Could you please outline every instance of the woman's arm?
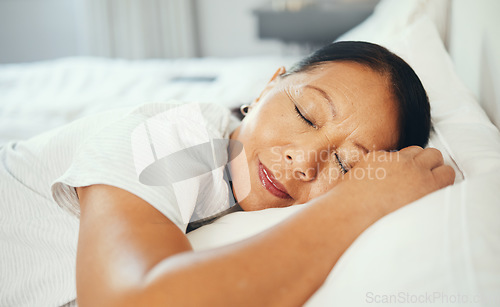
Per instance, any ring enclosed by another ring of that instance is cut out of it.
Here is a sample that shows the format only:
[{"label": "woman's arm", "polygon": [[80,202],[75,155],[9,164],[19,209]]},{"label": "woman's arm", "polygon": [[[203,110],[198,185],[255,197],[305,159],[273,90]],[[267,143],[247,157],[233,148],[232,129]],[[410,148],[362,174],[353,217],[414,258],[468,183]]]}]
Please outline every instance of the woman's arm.
[{"label": "woman's arm", "polygon": [[[384,167],[387,175],[383,180],[348,178],[290,218],[267,231],[246,240],[210,251],[193,252],[185,235],[169,220],[143,200],[125,191],[111,186],[97,185],[78,189],[81,206],[81,214],[77,261],[77,280],[78,302],[80,306],[115,306],[239,305],[299,305],[305,302],[322,283],[338,259],[359,234],[382,216],[428,193],[453,182],[453,169],[442,165],[442,158],[439,152],[409,147],[396,162],[360,162],[359,168]],[[375,153],[367,156],[376,156],[382,153]]]}]

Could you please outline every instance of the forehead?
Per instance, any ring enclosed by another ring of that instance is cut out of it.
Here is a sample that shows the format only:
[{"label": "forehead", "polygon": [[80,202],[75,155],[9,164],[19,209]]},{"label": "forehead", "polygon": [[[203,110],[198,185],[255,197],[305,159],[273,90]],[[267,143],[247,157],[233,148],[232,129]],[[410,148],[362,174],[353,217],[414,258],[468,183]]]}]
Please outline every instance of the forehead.
[{"label": "forehead", "polygon": [[395,148],[398,140],[398,106],[390,87],[389,77],[361,64],[353,62],[333,62],[320,65],[308,71],[296,74],[296,79],[290,81],[305,94],[311,93],[310,86],[318,87],[330,96],[336,112],[333,123],[352,132],[353,137],[364,139],[365,143],[373,149]]},{"label": "forehead", "polygon": [[379,94],[385,94],[390,95],[389,79],[387,75],[376,71],[365,65],[355,62],[343,61],[338,62],[324,63],[317,66],[304,72],[295,74],[296,79],[299,83],[310,84],[310,83],[324,86],[327,89],[334,89],[346,91],[350,94],[354,96],[361,90],[365,90],[372,93],[375,91]]}]

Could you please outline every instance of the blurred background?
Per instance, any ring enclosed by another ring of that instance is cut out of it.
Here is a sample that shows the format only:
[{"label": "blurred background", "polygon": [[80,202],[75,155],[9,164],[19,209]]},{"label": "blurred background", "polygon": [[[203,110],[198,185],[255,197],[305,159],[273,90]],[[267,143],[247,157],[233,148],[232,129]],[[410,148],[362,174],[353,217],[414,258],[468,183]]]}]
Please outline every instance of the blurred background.
[{"label": "blurred background", "polygon": [[379,0],[0,0],[0,63],[20,63],[76,56],[92,56],[129,59],[251,56],[264,55],[301,55],[322,44],[331,41],[363,20],[370,15]]}]

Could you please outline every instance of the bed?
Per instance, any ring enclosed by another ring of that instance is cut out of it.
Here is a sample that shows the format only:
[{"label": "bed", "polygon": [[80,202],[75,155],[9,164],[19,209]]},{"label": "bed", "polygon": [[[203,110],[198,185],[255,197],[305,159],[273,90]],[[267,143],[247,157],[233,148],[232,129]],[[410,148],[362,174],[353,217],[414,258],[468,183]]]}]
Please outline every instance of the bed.
[{"label": "bed", "polygon": [[[367,20],[337,40],[364,40],[379,43],[394,51],[410,63],[424,83],[431,101],[433,129],[429,146],[441,149],[445,159],[456,171],[455,184],[425,197],[381,219],[360,235],[339,260],[323,285],[307,302],[306,306],[362,306],[422,304],[429,306],[455,305],[466,306],[500,306],[500,137],[500,61],[496,55],[500,54],[499,21],[495,13],[500,11],[500,2],[464,0],[382,0]],[[290,57],[246,57],[230,59],[209,58],[199,59],[127,61],[96,58],[70,58],[33,63],[0,65],[0,145],[11,139],[24,139],[84,116],[120,106],[130,106],[150,101],[164,101],[172,98],[183,101],[216,102],[228,107],[235,107],[253,100],[276,69],[282,65],[288,67],[298,58]],[[233,213],[187,234],[195,250],[207,249],[244,239],[268,228],[300,210],[306,204],[287,208]]]}]

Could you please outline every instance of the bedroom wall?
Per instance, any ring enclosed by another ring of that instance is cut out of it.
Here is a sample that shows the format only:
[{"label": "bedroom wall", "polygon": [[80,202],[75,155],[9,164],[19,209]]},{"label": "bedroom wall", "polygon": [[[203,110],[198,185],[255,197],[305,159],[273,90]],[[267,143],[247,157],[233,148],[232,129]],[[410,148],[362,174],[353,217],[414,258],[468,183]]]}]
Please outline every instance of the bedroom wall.
[{"label": "bedroom wall", "polygon": [[[92,55],[86,44],[87,39],[83,23],[82,4],[84,0],[0,0],[0,63],[26,62],[81,55]],[[195,0],[195,14],[198,19],[199,41],[197,54],[201,56],[234,56],[278,54],[282,51],[281,43],[274,41],[260,41],[257,37],[256,19],[252,14],[251,10],[267,0]]]},{"label": "bedroom wall", "polygon": [[78,21],[76,0],[0,0],[0,63],[17,62],[27,62],[75,55],[79,55],[78,28]]},{"label": "bedroom wall", "polygon": [[251,11],[268,1],[266,0],[195,0],[196,8],[196,13],[198,17],[199,41],[200,54],[203,56],[239,56],[248,55],[279,54],[283,49],[281,43],[277,41],[259,40],[257,34],[257,20]]},{"label": "bedroom wall", "polygon": [[[85,3],[90,3],[90,0],[0,0],[0,63],[26,62],[81,55],[98,56],[102,55],[89,47],[89,31],[85,25]],[[197,32],[196,36],[197,42],[194,54],[205,57],[228,57],[262,55],[296,55],[305,51],[299,46],[287,45],[275,40],[262,40],[258,38],[257,18],[252,11],[271,0],[192,0],[194,5],[194,15]],[[136,0],[136,5],[140,5],[141,0]],[[164,18],[169,18],[167,13]],[[105,31],[95,31],[100,33]]]}]

